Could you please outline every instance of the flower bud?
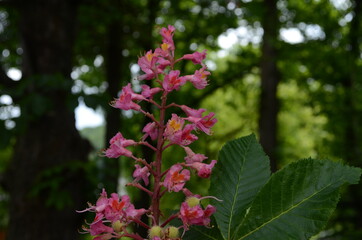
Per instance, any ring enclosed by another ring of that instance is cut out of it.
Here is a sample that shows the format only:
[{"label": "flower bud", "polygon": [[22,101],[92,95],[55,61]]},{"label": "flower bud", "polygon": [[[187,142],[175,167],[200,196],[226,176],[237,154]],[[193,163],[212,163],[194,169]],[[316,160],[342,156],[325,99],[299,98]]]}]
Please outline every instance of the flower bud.
[{"label": "flower bud", "polygon": [[173,226],[171,226],[167,228],[166,233],[166,237],[172,239],[178,239],[179,237],[179,229]]},{"label": "flower bud", "polygon": [[160,239],[163,235],[163,229],[159,226],[153,226],[153,228],[152,226],[150,230],[149,228],[149,235],[150,239],[153,239],[155,237],[160,237]]},{"label": "flower bud", "polygon": [[189,207],[193,207],[199,205],[200,203],[200,199],[196,197],[189,197],[186,199],[186,203],[187,203]]},{"label": "flower bud", "polygon": [[121,220],[117,220],[117,221],[112,223],[112,228],[113,228],[115,232],[120,233],[118,232],[122,232],[122,229],[124,225],[122,225],[124,224],[119,221]]}]

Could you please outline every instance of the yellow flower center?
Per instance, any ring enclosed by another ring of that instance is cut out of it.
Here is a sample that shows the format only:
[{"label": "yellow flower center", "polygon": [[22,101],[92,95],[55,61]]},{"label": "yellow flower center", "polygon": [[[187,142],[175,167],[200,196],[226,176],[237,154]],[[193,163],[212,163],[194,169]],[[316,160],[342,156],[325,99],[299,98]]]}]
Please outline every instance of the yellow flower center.
[{"label": "yellow flower center", "polygon": [[181,125],[178,121],[172,120],[170,120],[169,126],[173,128],[174,131],[177,131],[181,129]]},{"label": "yellow flower center", "polygon": [[164,51],[168,50],[169,46],[169,44],[168,43],[165,43],[161,44],[161,49]]},{"label": "yellow flower center", "polygon": [[154,56],[154,54],[152,53],[147,53],[146,56],[148,62],[152,62],[151,61]]}]

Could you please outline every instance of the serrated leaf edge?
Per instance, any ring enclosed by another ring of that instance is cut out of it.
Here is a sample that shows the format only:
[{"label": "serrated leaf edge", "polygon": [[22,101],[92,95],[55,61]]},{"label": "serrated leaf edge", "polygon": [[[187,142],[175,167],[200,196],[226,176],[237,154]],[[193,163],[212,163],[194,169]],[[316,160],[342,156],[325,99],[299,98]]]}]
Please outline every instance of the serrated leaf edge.
[{"label": "serrated leaf edge", "polygon": [[[233,199],[233,202],[230,213],[231,212],[228,223],[228,238],[226,239],[230,239],[231,235],[231,226],[232,220],[234,213],[233,211],[236,204],[236,196],[238,195],[238,191],[240,183],[240,173],[238,176],[238,183],[236,187],[235,192]],[[250,149],[251,143],[253,139],[254,138],[250,138],[250,139],[247,144],[247,149],[246,147],[245,153],[248,153]],[[243,158],[243,162],[240,169],[242,170],[238,172],[242,172],[243,169],[245,164],[245,156],[248,154],[244,154]],[[253,135],[249,135],[250,137]]]},{"label": "serrated leaf edge", "polygon": [[[294,209],[300,205],[313,197],[317,194],[321,192],[327,188],[333,185],[335,182],[326,186],[320,190],[306,198],[301,201],[295,205],[294,205],[286,211],[283,212],[276,216],[277,217],[271,218],[271,219],[260,226],[252,231],[251,231],[245,235],[239,238],[238,240],[241,240],[255,232],[259,230],[271,222],[283,215]],[[337,182],[343,179],[344,178],[339,178]]]}]

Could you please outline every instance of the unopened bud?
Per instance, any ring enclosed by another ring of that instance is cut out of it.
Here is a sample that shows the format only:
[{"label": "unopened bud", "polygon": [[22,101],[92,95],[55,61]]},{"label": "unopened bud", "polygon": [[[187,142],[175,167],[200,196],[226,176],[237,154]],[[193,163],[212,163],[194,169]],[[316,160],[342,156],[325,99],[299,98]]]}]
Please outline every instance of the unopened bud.
[{"label": "unopened bud", "polygon": [[200,201],[200,199],[196,197],[189,197],[186,199],[186,203],[187,203],[189,207],[193,207],[199,205]]},{"label": "unopened bud", "polygon": [[150,230],[149,228],[149,235],[150,239],[154,238],[155,237],[160,237],[160,239],[163,235],[163,229],[159,226],[153,226],[153,228],[152,226]]},{"label": "unopened bud", "polygon": [[179,229],[173,226],[171,226],[167,228],[166,232],[166,236],[171,239],[178,239],[179,237]]},{"label": "unopened bud", "polygon": [[112,223],[112,227],[114,230],[114,231],[118,233],[118,232],[122,232],[122,229],[124,225],[122,225],[124,224],[119,221],[121,220],[117,220],[117,221]]}]

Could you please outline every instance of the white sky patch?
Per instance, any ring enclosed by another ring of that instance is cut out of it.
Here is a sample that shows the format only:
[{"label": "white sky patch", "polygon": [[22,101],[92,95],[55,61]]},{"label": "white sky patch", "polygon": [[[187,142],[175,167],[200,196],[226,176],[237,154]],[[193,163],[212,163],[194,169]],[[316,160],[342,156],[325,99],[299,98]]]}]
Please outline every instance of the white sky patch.
[{"label": "white sky patch", "polygon": [[13,80],[15,81],[19,81],[20,80],[22,76],[22,72],[19,69],[15,68],[10,68],[7,72],[7,76]]},{"label": "white sky patch", "polygon": [[295,44],[300,43],[304,41],[304,38],[301,32],[298,28],[281,28],[280,31],[280,36],[282,40],[286,42],[291,44]]},{"label": "white sky patch", "polygon": [[305,35],[306,35],[308,39],[314,40],[323,39],[325,38],[325,34],[323,30],[319,25],[315,24],[309,24],[311,25],[307,25],[305,29]]},{"label": "white sky patch", "polygon": [[95,111],[92,109],[87,107],[83,101],[84,100],[79,100],[79,104],[75,111],[76,127],[79,131],[80,130],[87,127],[96,127],[101,125],[104,124],[104,117],[100,110]]},{"label": "white sky patch", "polygon": [[346,10],[352,6],[352,4],[350,0],[331,0],[329,1],[333,4],[336,9],[341,10]]},{"label": "white sky patch", "polygon": [[243,46],[245,46],[251,43],[251,44],[256,45],[260,44],[261,40],[262,40],[263,30],[261,27],[254,25],[255,26],[250,26],[245,22],[239,23],[243,25],[235,29],[229,29],[224,33],[218,37],[218,44],[222,49],[226,50],[231,48],[235,45],[237,44]]},{"label": "white sky patch", "polygon": [[0,96],[0,103],[5,105],[9,105],[13,103],[13,101],[11,97],[12,96],[7,95],[4,95]]},{"label": "white sky patch", "polygon": [[235,44],[238,42],[238,38],[235,30],[229,29],[226,34],[223,34],[218,37],[218,44],[221,48],[225,49],[229,49],[230,48]]},{"label": "white sky patch", "polygon": [[100,67],[104,61],[104,59],[102,55],[97,55],[94,60],[93,65],[96,67]]}]

